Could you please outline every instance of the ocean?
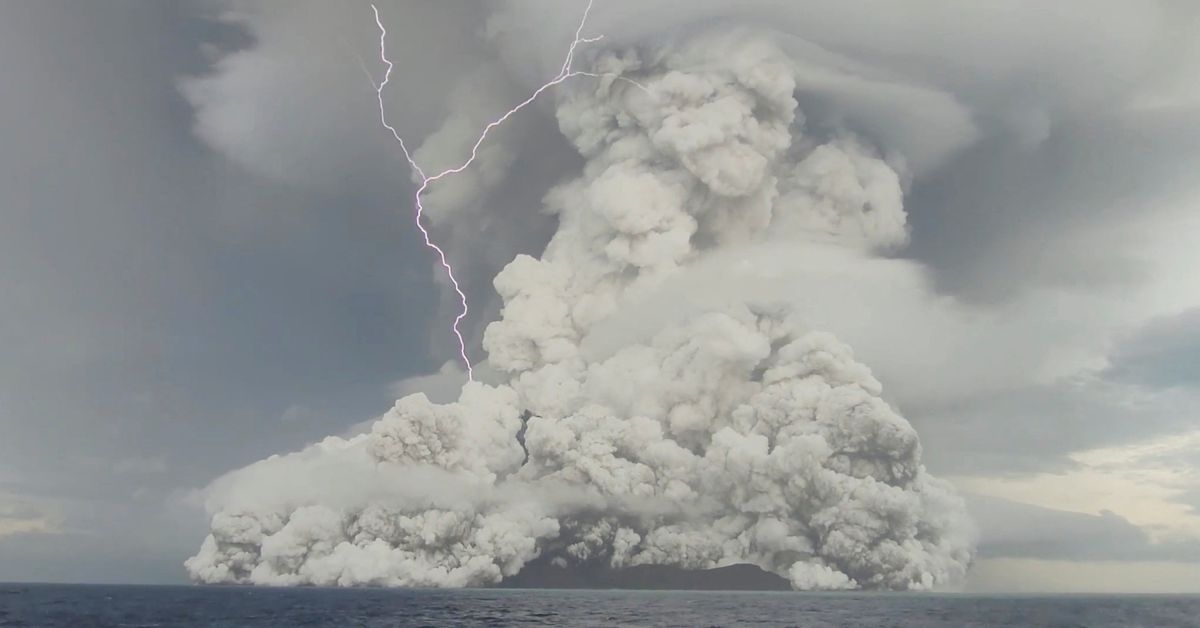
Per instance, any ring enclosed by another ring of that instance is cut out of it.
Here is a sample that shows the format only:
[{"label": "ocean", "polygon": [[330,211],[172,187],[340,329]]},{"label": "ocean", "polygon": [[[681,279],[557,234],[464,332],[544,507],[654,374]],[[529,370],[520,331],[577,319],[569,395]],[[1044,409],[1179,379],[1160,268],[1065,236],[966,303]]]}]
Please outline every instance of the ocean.
[{"label": "ocean", "polygon": [[1200,596],[988,596],[945,594],[813,594],[782,592],[698,592],[494,589],[456,590],[298,589],[143,586],[0,584],[0,626],[49,628],[170,627],[318,627],[595,626],[704,627],[709,626],[820,627],[882,626],[898,628],[921,627],[1111,627],[1115,628],[1200,626]]}]

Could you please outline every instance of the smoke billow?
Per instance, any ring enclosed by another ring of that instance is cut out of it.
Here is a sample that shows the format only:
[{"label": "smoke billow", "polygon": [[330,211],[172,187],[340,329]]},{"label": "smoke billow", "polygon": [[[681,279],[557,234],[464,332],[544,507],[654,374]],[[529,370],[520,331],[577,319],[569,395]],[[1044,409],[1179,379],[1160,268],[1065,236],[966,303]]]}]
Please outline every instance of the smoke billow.
[{"label": "smoke billow", "polygon": [[786,302],[732,302],[698,311],[606,352],[584,350],[590,331],[674,274],[719,251],[759,245],[838,248],[874,256],[906,244],[905,163],[898,152],[844,128],[811,129],[796,101],[797,67],[769,37],[744,31],[694,34],[660,48],[611,49],[591,61],[601,79],[586,79],[559,92],[556,111],[560,129],[586,161],[581,173],[548,192],[544,209],[557,218],[558,228],[540,257],[518,256],[494,278],[502,311],[483,336],[488,382],[469,382],[456,402],[437,405],[420,392],[403,398],[365,433],[349,438],[332,437],[301,452],[269,458],[224,477],[210,488],[211,533],[186,568],[196,581],[264,584],[474,586],[496,583],[536,558],[560,565],[669,565],[694,570],[748,562],[788,579],[796,589],[927,589],[960,581],[973,555],[973,534],[963,503],[948,485],[925,472],[915,429],[881,398],[882,386],[842,341],[805,323]]}]

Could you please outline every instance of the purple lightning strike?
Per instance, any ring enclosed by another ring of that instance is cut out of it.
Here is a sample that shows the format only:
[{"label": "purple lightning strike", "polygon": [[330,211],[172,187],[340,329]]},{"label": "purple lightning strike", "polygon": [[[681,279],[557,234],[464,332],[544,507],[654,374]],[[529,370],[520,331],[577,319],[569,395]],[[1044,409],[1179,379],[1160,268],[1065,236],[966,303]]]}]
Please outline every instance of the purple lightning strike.
[{"label": "purple lightning strike", "polygon": [[473,371],[460,325],[469,312],[467,297],[456,278],[445,253],[432,239],[422,220],[424,209],[421,200],[422,195],[432,183],[450,175],[462,172],[474,162],[480,147],[490,132],[533,101],[545,91],[575,76],[602,76],[594,73],[571,70],[575,52],[579,45],[599,41],[603,36],[584,38],[582,34],[592,7],[593,0],[589,0],[583,14],[558,75],[537,89],[526,99],[487,125],[471,148],[470,155],[461,165],[428,176],[414,159],[397,130],[386,119],[383,92],[389,81],[394,65],[387,57],[386,48],[387,31],[381,21],[378,8],[372,3],[375,20],[380,32],[380,59],[387,67],[382,81],[375,85],[381,122],[397,141],[408,163],[421,180],[414,199],[416,225],[423,237],[425,245],[435,252],[460,301],[461,307],[451,327],[459,343],[460,356],[467,370],[468,379],[473,381]]}]

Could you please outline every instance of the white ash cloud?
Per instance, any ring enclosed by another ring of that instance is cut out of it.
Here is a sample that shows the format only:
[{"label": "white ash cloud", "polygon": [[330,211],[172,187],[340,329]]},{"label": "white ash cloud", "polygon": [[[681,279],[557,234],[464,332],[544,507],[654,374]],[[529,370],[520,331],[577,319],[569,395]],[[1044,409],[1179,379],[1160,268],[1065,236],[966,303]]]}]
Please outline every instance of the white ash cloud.
[{"label": "white ash cloud", "polygon": [[562,404],[562,415],[534,415],[524,434],[528,461],[517,443],[516,395],[511,387],[468,384],[459,403],[433,407],[417,394],[402,400],[367,434],[346,440],[332,438],[304,452],[273,458],[226,476],[210,494],[213,533],[187,568],[199,581],[331,585],[476,586],[494,583],[544,552],[567,561],[602,561],[614,567],[661,563],[696,569],[749,562],[789,578],[797,588],[925,588],[960,580],[971,555],[972,535],[961,501],[947,485],[923,471],[916,431],[879,398],[880,385],[836,338],[821,332],[792,334],[785,319],[744,308],[736,312],[716,312],[589,367],[578,393],[565,400],[559,393],[569,385],[539,389],[543,404]]},{"label": "white ash cloud", "polygon": [[926,589],[960,582],[972,558],[975,533],[954,490],[924,471],[917,433],[882,397],[882,385],[842,341],[805,323],[790,307],[766,299],[713,304],[600,355],[582,350],[588,333],[628,305],[626,293],[652,291],[673,276],[726,249],[784,242],[797,247],[835,246],[866,256],[900,248],[909,238],[903,201],[906,162],[895,146],[877,146],[851,128],[811,128],[795,97],[802,69],[771,38],[752,30],[696,33],[664,47],[611,49],[592,60],[593,69],[611,76],[561,91],[556,111],[560,129],[586,161],[578,176],[555,187],[544,199],[559,226],[540,257],[518,256],[494,280],[504,306],[483,337],[489,381],[468,383],[455,403],[435,404],[419,392],[403,398],[366,432],[347,439],[332,437],[304,451],[265,460],[223,477],[208,492],[213,530],[187,568],[195,581],[267,584],[469,586],[494,584],[537,557],[550,557],[559,564],[671,565],[693,570],[749,562],[788,579],[796,589]]}]

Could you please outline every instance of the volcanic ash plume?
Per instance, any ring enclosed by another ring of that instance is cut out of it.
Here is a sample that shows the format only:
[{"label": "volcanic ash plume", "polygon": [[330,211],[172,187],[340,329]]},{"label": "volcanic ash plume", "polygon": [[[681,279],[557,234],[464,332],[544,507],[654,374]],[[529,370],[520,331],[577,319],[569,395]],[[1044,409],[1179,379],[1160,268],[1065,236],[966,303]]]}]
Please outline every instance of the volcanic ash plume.
[{"label": "volcanic ash plume", "polygon": [[926,589],[960,581],[973,555],[972,531],[962,502],[948,485],[924,472],[917,434],[881,397],[882,386],[835,336],[808,328],[783,305],[741,302],[694,313],[621,346],[593,348],[585,342],[595,325],[709,254],[767,242],[852,249],[865,255],[902,246],[907,240],[902,174],[866,140],[846,131],[810,133],[795,101],[795,66],[768,39],[748,33],[700,35],[661,50],[616,50],[593,61],[605,78],[577,84],[560,93],[557,112],[560,128],[587,161],[582,173],[545,196],[559,227],[540,259],[519,255],[493,281],[504,307],[483,338],[492,383],[469,382],[455,403],[434,404],[420,393],[403,398],[366,433],[347,439],[332,437],[303,451],[262,461],[223,477],[209,489],[212,532],[186,567],[196,581],[264,584],[474,586],[496,583],[538,557],[562,566],[671,565],[694,570],[748,562],[788,579],[796,589]]}]

